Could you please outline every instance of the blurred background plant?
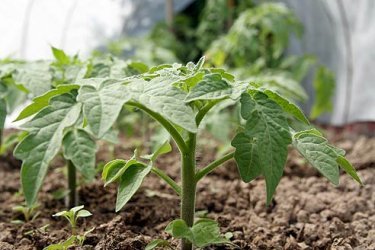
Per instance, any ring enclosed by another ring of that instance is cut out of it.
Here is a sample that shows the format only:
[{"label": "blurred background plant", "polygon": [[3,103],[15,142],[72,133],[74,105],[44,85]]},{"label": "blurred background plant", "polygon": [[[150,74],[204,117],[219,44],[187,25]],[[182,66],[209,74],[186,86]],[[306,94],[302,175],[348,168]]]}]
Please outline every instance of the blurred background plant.
[{"label": "blurred background plant", "polygon": [[[266,2],[258,4],[254,1],[219,0],[215,1],[194,1],[180,13],[174,16],[173,22],[161,22],[155,25],[151,32],[144,37],[136,38],[122,38],[110,42],[104,50],[94,51],[94,55],[102,55],[108,52],[118,57],[129,58],[142,61],[150,65],[163,63],[196,61],[202,56],[206,56],[206,66],[222,68],[230,71],[236,78],[264,85],[287,97],[293,102],[305,102],[308,97],[301,83],[309,73],[314,75],[315,100],[310,115],[310,119],[315,119],[321,115],[332,110],[332,99],[335,87],[335,81],[333,73],[318,61],[313,55],[291,56],[286,53],[290,40],[292,36],[299,38],[303,37],[303,27],[295,14],[282,3],[272,3]],[[234,133],[231,125],[239,119],[238,108],[234,107],[229,111],[221,111],[231,103],[226,103],[217,107],[213,113],[204,120],[203,126],[219,141],[225,141]],[[124,123],[131,123],[135,118],[126,116],[120,120]],[[127,122],[127,118],[132,120]]]}]

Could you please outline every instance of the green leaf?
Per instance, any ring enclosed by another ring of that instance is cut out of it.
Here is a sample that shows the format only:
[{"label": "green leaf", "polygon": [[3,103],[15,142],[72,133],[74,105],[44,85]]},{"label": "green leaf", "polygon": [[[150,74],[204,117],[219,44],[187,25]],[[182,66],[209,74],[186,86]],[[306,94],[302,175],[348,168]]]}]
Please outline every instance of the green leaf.
[{"label": "green leaf", "polygon": [[246,79],[250,82],[258,83],[263,87],[274,91],[279,93],[283,96],[287,97],[294,100],[305,101],[308,97],[305,91],[298,82],[291,78],[289,74],[276,72],[267,73]]},{"label": "green leaf", "polygon": [[333,150],[324,137],[318,135],[313,131],[308,130],[296,133],[293,137],[293,146],[300,152],[302,156],[308,160],[308,162],[335,185],[339,185],[339,171],[338,164],[336,160],[338,156],[335,150]]},{"label": "green leaf", "polygon": [[67,249],[71,247],[76,245],[75,244],[75,243],[77,236],[73,235],[68,238],[68,239],[57,244],[53,244],[46,247],[42,250],[69,250]]},{"label": "green leaf", "polygon": [[194,67],[194,71],[197,72],[201,69],[202,69],[205,62],[205,58],[203,55],[199,60]]},{"label": "green leaf", "polygon": [[221,235],[219,226],[217,222],[209,219],[200,219],[193,225],[192,229],[192,233],[194,237],[194,245],[195,245],[202,248],[210,245],[225,244],[231,244],[231,242]]},{"label": "green leaf", "polygon": [[133,165],[138,163],[134,156],[130,160],[126,161],[122,160],[114,160],[106,164],[103,169],[102,178],[105,182],[104,186],[106,186],[113,182],[118,181],[121,177],[126,171],[127,169]]},{"label": "green leaf", "polygon": [[49,63],[43,61],[41,62],[28,63],[18,67],[13,77],[17,84],[22,84],[27,90],[31,92],[33,96],[38,96],[43,94],[51,89],[52,76],[50,72]]},{"label": "green leaf", "polygon": [[311,119],[315,119],[323,113],[332,111],[333,107],[332,100],[335,90],[335,80],[334,73],[324,66],[320,66],[316,71],[315,78],[313,84],[315,92],[315,100],[310,115]]},{"label": "green leaf", "polygon": [[174,237],[180,239],[185,239],[191,242],[195,246],[201,248],[211,245],[225,244],[229,244],[235,246],[227,239],[221,235],[219,226],[217,222],[209,219],[200,219],[194,223],[193,227],[189,228],[183,220],[177,219],[168,224],[165,231],[170,234]]},{"label": "green leaf", "polygon": [[79,86],[74,84],[68,84],[64,85],[60,85],[56,87],[58,88],[49,91],[40,96],[36,97],[32,100],[32,103],[23,109],[15,120],[16,121],[18,121],[26,118],[38,112],[42,109],[47,106],[49,102],[52,97],[66,93],[70,93],[69,92],[74,89],[78,89]]},{"label": "green leaf", "polygon": [[84,85],[78,90],[79,94],[77,98],[78,101],[83,103],[83,112],[87,120],[88,126],[95,136],[99,138],[103,137],[113,125],[117,118],[123,106],[131,97],[122,81],[121,82],[112,80],[103,80],[97,88],[90,85]]},{"label": "green leaf", "polygon": [[[5,100],[0,98],[0,130],[1,130],[4,128],[5,121],[7,113],[6,103]],[[0,131],[0,132],[1,134],[2,132]]]},{"label": "green leaf", "polygon": [[23,126],[30,131],[30,134],[23,139],[17,146],[14,152],[15,156],[23,161],[21,172],[21,180],[23,190],[27,204],[30,206],[35,202],[37,195],[47,171],[48,165],[58,152],[62,143],[63,136],[63,132],[65,128],[73,125],[77,120],[80,114],[81,108],[81,104],[75,102],[74,96],[70,94],[64,94],[53,98],[52,98],[49,105],[38,113],[34,118]]},{"label": "green leaf", "polygon": [[265,90],[264,92],[269,98],[275,102],[286,112],[290,114],[297,119],[302,122],[308,125],[310,124],[310,123],[300,108],[296,105],[287,99],[281,96],[277,93],[273,91],[269,90]]},{"label": "green leaf", "polygon": [[194,238],[191,231],[191,230],[187,225],[184,220],[180,219],[176,219],[168,224],[165,230],[168,233],[174,237],[179,239],[183,238],[188,239],[193,244]]},{"label": "green leaf", "polygon": [[244,133],[238,133],[232,141],[232,146],[236,148],[234,157],[238,167],[239,171],[241,177],[244,182],[249,182],[253,180],[257,177],[262,174],[261,162],[257,154],[256,144],[254,138],[249,136]]},{"label": "green leaf", "polygon": [[355,169],[349,161],[344,157],[340,155],[339,155],[336,160],[337,162],[346,173],[348,174],[356,181],[361,185],[363,185],[362,181],[361,180],[357,174]]},{"label": "green leaf", "polygon": [[[106,182],[107,182],[112,179],[118,173],[120,169],[124,167],[126,163],[126,161],[121,159],[116,159],[109,162],[103,167],[102,176],[102,180]],[[112,182],[116,180],[110,181],[107,185]],[[105,185],[106,187],[106,184]]]},{"label": "green leaf", "polygon": [[172,146],[170,145],[169,140],[165,140],[164,142],[157,146],[155,152],[150,155],[141,156],[143,157],[141,158],[147,159],[153,162],[157,159],[158,156],[168,153],[172,150]]},{"label": "green leaf", "polygon": [[78,212],[76,216],[77,218],[81,218],[88,217],[92,215],[92,213],[87,210],[84,209],[79,211]]},{"label": "green leaf", "polygon": [[150,172],[152,167],[151,165],[147,166],[143,165],[145,164],[138,163],[130,166],[124,173],[121,177],[120,182],[118,188],[118,192],[116,202],[116,212],[117,212],[126,204],[139,188],[141,185],[146,175]]},{"label": "green leaf", "polygon": [[51,47],[52,51],[53,54],[55,58],[58,62],[62,64],[67,65],[70,63],[70,59],[65,53],[63,50],[55,48],[56,47]]},{"label": "green leaf", "polygon": [[[259,92],[252,97],[246,93],[241,96],[241,115],[246,121],[244,133],[247,137],[240,135],[234,143],[237,145],[236,151],[239,150],[238,154],[243,155],[247,148],[255,152],[249,153],[245,156],[246,161],[242,160],[239,167],[245,175],[240,177],[245,181],[251,180],[261,169],[266,181],[267,197],[267,205],[271,202],[275,190],[281,178],[288,151],[287,148],[291,141],[291,137],[289,131],[289,127],[285,116],[280,106],[263,93]],[[249,174],[247,164],[251,158],[255,164],[260,164],[253,167],[255,171],[253,174]],[[248,156],[253,154],[253,159]],[[258,159],[254,158],[254,155],[257,155]],[[237,159],[244,159],[238,156]],[[248,144],[252,141],[252,145]]]},{"label": "green leaf", "polygon": [[149,109],[161,115],[165,118],[187,130],[194,133],[197,133],[197,127],[195,121],[195,115],[191,107],[183,101],[186,99],[186,93],[176,87],[172,86],[173,79],[162,77],[157,77],[149,81],[139,79],[132,82],[127,86],[134,100],[145,106]]},{"label": "green leaf", "polygon": [[190,102],[196,100],[210,100],[221,99],[230,96],[232,93],[232,86],[224,80],[222,78],[220,74],[216,73],[214,74],[209,74],[204,76],[203,80],[193,87],[186,97],[184,102]]},{"label": "green leaf", "polygon": [[87,180],[92,180],[95,176],[95,167],[96,147],[96,143],[86,131],[82,129],[72,129],[66,133],[63,139],[63,147],[64,159],[71,160],[74,165],[82,174]]},{"label": "green leaf", "polygon": [[167,240],[157,239],[156,240],[152,240],[145,248],[145,250],[151,250],[155,249],[159,247],[163,249],[165,249],[167,247],[171,249],[172,249],[169,242]]}]

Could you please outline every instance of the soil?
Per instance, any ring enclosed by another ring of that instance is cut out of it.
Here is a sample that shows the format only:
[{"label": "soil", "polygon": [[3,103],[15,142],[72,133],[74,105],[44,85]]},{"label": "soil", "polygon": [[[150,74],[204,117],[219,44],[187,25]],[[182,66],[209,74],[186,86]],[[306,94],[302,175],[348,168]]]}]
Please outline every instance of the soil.
[{"label": "soil", "polygon": [[[200,214],[217,220],[221,227],[222,232],[232,232],[234,236],[230,239],[242,249],[334,249],[338,250],[355,249],[375,249],[375,138],[360,137],[353,139],[334,138],[335,144],[347,150],[348,157],[354,164],[364,183],[362,187],[345,175],[341,175],[339,187],[335,187],[302,160],[294,150],[290,152],[284,176],[279,184],[274,200],[269,207],[265,207],[265,180],[258,179],[248,184],[241,182],[238,177],[235,162],[230,162],[202,180],[198,187],[197,210]],[[143,249],[151,239],[170,237],[163,231],[169,221],[179,216],[179,200],[167,186],[151,173],[145,180],[141,188],[126,206],[118,213],[114,212],[116,193],[115,185],[104,188],[99,176],[93,183],[83,185],[79,188],[80,204],[93,213],[93,216],[79,220],[80,232],[96,227],[87,237],[81,249]],[[23,199],[19,192],[19,177],[20,163],[10,155],[0,158],[0,250],[25,249],[41,249],[53,243],[57,243],[68,238],[70,234],[68,224],[64,219],[52,217],[52,214],[65,209],[64,201],[54,198],[53,192],[65,186],[65,175],[60,166],[64,164],[60,158],[56,160],[50,170],[40,195],[40,215],[32,221],[16,225],[10,221],[23,218],[11,208],[22,203]],[[172,153],[159,159],[157,165],[178,181],[179,176],[178,163],[178,154]],[[133,149],[117,145],[114,152],[104,144],[98,154],[98,162],[109,160],[113,152],[118,158],[130,156]],[[201,167],[212,161],[217,150],[213,147],[205,147],[198,150],[198,163]],[[206,249],[229,249],[225,245]],[[179,242],[174,240],[173,244],[177,246]]]}]

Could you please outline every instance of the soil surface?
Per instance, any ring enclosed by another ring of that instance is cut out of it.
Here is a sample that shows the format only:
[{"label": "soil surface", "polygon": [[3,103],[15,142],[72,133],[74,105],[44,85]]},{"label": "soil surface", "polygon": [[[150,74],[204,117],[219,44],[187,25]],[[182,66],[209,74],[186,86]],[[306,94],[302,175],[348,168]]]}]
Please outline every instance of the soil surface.
[{"label": "soil surface", "polygon": [[[365,185],[361,187],[346,175],[341,175],[339,187],[335,187],[302,160],[294,150],[290,152],[284,176],[279,185],[271,206],[265,207],[265,184],[263,179],[258,179],[248,184],[241,182],[238,177],[235,162],[230,162],[202,180],[198,187],[197,208],[198,214],[217,220],[223,233],[233,232],[232,241],[242,249],[335,249],[339,250],[354,249],[375,249],[375,138],[360,137],[353,139],[334,138],[336,145],[346,149],[349,158],[354,164]],[[93,183],[81,185],[79,189],[80,203],[94,215],[79,221],[79,231],[84,231],[96,227],[87,237],[81,249],[144,249],[148,242],[157,238],[169,239],[167,234],[163,232],[168,222],[179,217],[179,200],[168,187],[151,173],[145,180],[141,188],[126,206],[118,213],[114,212],[116,193],[115,185],[104,188],[99,176]],[[51,217],[55,213],[65,209],[64,200],[55,198],[53,193],[66,186],[62,159],[56,159],[50,170],[40,195],[38,210],[40,214],[34,220],[20,224],[11,221],[24,218],[11,208],[22,203],[23,199],[19,192],[19,177],[20,163],[9,154],[0,158],[0,250],[21,249],[41,249],[53,243],[57,243],[68,238],[70,234],[68,223],[63,219]],[[172,153],[158,159],[157,165],[178,181],[179,178],[178,153]],[[112,148],[104,145],[98,154],[98,162],[104,162],[111,159],[113,154],[120,158],[127,158],[132,154],[133,148],[116,146],[113,153]],[[206,146],[198,151],[198,165],[203,166],[212,161],[217,150],[213,147]],[[225,245],[206,249],[229,249]],[[175,247],[180,242],[174,241]]]}]

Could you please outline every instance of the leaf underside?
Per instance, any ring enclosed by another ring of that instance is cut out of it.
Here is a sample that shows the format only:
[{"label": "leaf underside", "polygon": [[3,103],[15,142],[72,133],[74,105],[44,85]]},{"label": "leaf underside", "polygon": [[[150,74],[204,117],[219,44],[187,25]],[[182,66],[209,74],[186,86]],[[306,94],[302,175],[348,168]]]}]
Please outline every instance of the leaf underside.
[{"label": "leaf underside", "polygon": [[92,85],[83,85],[79,90],[79,94],[77,98],[78,101],[83,103],[83,111],[89,127],[95,136],[99,138],[103,137],[110,129],[117,118],[123,106],[131,97],[127,90],[125,85],[121,81],[107,80],[98,80],[99,84],[96,87]]},{"label": "leaf underside", "polygon": [[37,195],[47,171],[48,165],[58,152],[61,146],[63,137],[63,130],[67,127],[72,126],[77,120],[80,114],[81,108],[81,104],[76,103],[73,95],[69,94],[65,94],[52,98],[49,106],[42,110],[30,121],[23,127],[29,130],[29,134],[19,143],[14,152],[15,156],[23,161],[21,172],[21,180],[23,190],[27,204],[30,206],[35,202]]},{"label": "leaf underside", "polygon": [[72,129],[66,133],[63,139],[63,151],[65,159],[71,160],[73,164],[87,180],[92,180],[95,175],[95,161],[96,147],[96,143],[86,131],[82,129]]}]

